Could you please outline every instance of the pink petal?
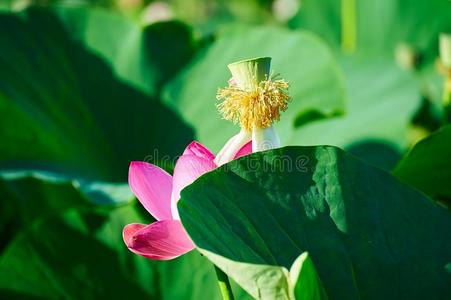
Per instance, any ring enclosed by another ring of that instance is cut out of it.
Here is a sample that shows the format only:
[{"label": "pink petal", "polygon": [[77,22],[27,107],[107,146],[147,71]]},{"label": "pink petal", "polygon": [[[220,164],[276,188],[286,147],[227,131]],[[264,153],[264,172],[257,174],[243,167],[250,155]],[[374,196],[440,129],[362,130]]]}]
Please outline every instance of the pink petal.
[{"label": "pink petal", "polygon": [[242,147],[237,153],[234,158],[235,159],[239,158],[239,157],[247,155],[252,153],[252,141],[250,141]]},{"label": "pink petal", "polygon": [[174,220],[161,220],[146,226],[142,224],[130,224],[125,227],[123,231],[123,235],[124,241],[127,246],[132,252],[150,259],[161,260],[170,260],[188,252],[194,249],[195,247],[186,233],[180,221]]},{"label": "pink petal", "polygon": [[172,177],[165,171],[158,167],[145,162],[132,161],[130,165],[129,170],[129,175],[128,179],[130,188],[134,194],[149,213],[158,220],[172,219],[171,208]]},{"label": "pink petal", "polygon": [[214,160],[215,156],[210,150],[198,142],[194,141],[189,144],[185,150],[182,155],[194,155],[198,157],[203,158],[210,160]]},{"label": "pink petal", "polygon": [[126,225],[123,230],[123,239],[126,245],[129,245],[131,242],[131,240],[135,234],[137,232],[142,229],[146,227],[147,225],[135,223],[131,223],[131,224]]},{"label": "pink petal", "polygon": [[179,217],[176,205],[177,202],[180,198],[180,194],[181,190],[190,184],[199,177],[204,174],[216,168],[216,164],[211,160],[192,155],[185,155],[180,157],[176,164],[174,171],[173,184],[172,199],[171,203],[172,213],[174,219],[179,219]]}]

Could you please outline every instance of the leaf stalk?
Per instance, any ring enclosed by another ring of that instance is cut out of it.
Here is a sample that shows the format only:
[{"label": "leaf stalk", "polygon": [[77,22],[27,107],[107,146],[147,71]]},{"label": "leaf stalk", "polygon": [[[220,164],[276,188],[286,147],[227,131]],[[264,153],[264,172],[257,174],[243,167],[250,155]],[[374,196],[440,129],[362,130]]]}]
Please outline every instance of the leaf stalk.
[{"label": "leaf stalk", "polygon": [[234,298],[228,276],[220,269],[215,265],[214,265],[217,278],[219,287],[221,294],[223,300],[234,300]]},{"label": "leaf stalk", "polygon": [[351,53],[356,50],[357,36],[356,11],[356,0],[341,0],[341,42],[342,50],[347,53]]}]

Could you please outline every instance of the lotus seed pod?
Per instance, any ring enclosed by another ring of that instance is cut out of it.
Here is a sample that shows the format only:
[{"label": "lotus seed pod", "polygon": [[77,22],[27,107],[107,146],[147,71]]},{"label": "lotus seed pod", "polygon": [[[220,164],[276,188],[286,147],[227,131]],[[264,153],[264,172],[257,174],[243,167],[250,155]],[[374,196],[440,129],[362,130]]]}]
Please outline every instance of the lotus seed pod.
[{"label": "lotus seed pod", "polygon": [[234,80],[238,87],[244,90],[249,91],[257,89],[259,82],[266,80],[270,74],[271,57],[261,57],[259,58],[244,60],[229,64],[228,67],[231,73]]}]

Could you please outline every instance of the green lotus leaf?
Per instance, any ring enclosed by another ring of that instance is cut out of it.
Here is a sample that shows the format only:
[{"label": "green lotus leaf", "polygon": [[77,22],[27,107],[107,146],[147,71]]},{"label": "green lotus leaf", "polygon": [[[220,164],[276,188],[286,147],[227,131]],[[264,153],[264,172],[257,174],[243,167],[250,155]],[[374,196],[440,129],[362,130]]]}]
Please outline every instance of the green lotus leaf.
[{"label": "green lotus leaf", "polygon": [[449,155],[451,152],[451,125],[447,125],[419,142],[409,151],[396,167],[393,172],[396,177],[405,182],[415,187],[436,199],[451,202],[451,187],[449,184],[451,181],[451,159]]},{"label": "green lotus leaf", "polygon": [[9,29],[0,32],[0,93],[0,136],[2,140],[0,147],[0,167],[12,169],[39,169],[61,173],[73,177],[99,181],[125,181],[130,160],[149,160],[171,169],[172,158],[180,154],[193,137],[193,132],[177,115],[153,98],[117,79],[103,60],[71,39],[58,18],[47,10],[31,9],[21,14],[0,14],[0,27]]},{"label": "green lotus leaf", "polygon": [[[367,164],[338,148],[330,146],[311,147],[288,147],[252,154],[231,162],[201,177],[182,191],[182,199],[178,204],[182,223],[195,244],[209,259],[209,252],[235,262],[290,268],[301,253],[308,252],[328,296],[333,299],[447,299],[451,294],[450,275],[444,267],[451,262],[451,219],[447,210],[436,205],[422,194],[400,182],[390,174]],[[271,273],[260,273],[258,268],[237,274],[227,269],[227,265],[217,262],[244,289],[251,280],[264,291]],[[303,278],[302,270],[299,278],[313,291],[318,291],[317,284],[311,277]],[[253,296],[262,299],[277,292],[273,289],[263,294]]]}]

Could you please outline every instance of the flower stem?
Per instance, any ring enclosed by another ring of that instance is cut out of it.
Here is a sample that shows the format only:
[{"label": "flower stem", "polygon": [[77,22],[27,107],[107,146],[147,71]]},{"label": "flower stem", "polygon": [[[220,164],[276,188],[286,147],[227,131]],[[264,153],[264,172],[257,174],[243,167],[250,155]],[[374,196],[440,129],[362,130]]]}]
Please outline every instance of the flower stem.
[{"label": "flower stem", "polygon": [[444,123],[446,124],[451,123],[451,68],[447,70],[447,73],[444,79],[443,104],[444,108]]},{"label": "flower stem", "polygon": [[223,300],[234,300],[234,299],[231,287],[228,276],[220,269],[215,265],[215,269],[218,281],[219,288],[221,293],[222,297]]},{"label": "flower stem", "polygon": [[357,32],[356,15],[356,0],[341,0],[341,44],[343,52],[351,53],[355,51],[356,47]]},{"label": "flower stem", "polygon": [[443,99],[443,103],[445,114],[444,119],[445,123],[451,123],[451,33],[441,33],[439,40],[440,58],[443,66],[444,72],[444,84]]}]

